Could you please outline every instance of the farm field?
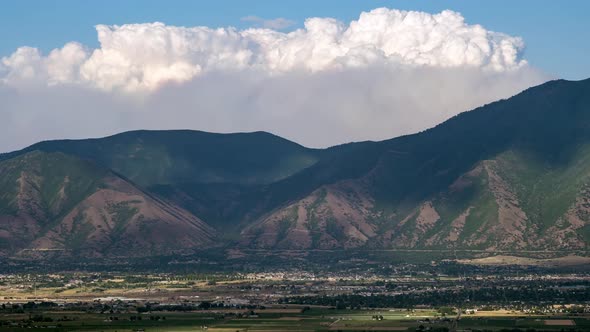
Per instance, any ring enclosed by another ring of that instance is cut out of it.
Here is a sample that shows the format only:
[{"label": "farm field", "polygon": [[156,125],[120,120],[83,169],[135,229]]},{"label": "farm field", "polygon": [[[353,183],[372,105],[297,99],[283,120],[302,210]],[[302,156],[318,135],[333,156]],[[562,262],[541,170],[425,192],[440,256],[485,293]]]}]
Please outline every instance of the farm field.
[{"label": "farm field", "polygon": [[[590,316],[567,317],[563,316],[521,316],[507,315],[503,312],[488,312],[485,316],[479,315],[464,316],[455,322],[456,317],[442,318],[437,312],[430,310],[416,310],[412,312],[405,309],[371,310],[337,310],[325,308],[312,308],[305,310],[298,308],[287,309],[237,310],[209,310],[198,312],[169,312],[145,313],[140,315],[126,314],[90,314],[81,312],[51,311],[22,314],[3,315],[0,319],[1,325],[0,330],[9,331],[174,331],[217,331],[221,332],[240,331],[400,331],[454,331],[469,330],[510,331],[514,330],[529,331],[556,331],[567,330],[584,331],[590,329]],[[26,326],[19,326],[19,321],[24,321],[32,317],[51,318],[51,322],[35,322]]]},{"label": "farm field", "polygon": [[110,332],[133,331],[408,331],[440,331],[510,331],[514,332],[555,331],[590,331],[590,277],[586,274],[548,274],[543,271],[525,273],[498,273],[462,275],[424,272],[419,267],[403,268],[394,276],[361,276],[342,273],[335,275],[319,275],[308,272],[233,274],[160,273],[156,274],[102,273],[77,272],[61,274],[34,274],[28,273],[0,275],[0,331],[106,331]]}]

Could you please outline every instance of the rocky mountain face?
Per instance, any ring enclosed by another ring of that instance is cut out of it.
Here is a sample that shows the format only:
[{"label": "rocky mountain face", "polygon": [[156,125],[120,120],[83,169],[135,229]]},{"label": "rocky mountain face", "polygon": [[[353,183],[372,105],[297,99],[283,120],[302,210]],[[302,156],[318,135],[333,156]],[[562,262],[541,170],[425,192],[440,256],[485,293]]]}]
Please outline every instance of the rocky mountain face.
[{"label": "rocky mountain face", "polygon": [[213,134],[190,131],[149,131],[129,132],[102,139],[42,142],[20,151],[0,156],[0,245],[5,254],[21,253],[31,249],[64,249],[84,255],[157,255],[215,246],[263,249],[449,249],[497,251],[558,250],[587,250],[590,242],[590,80],[574,82],[558,80],[529,89],[516,96],[459,115],[427,131],[380,142],[353,143],[322,150],[309,149],[267,133],[233,134]]},{"label": "rocky mountain face", "polygon": [[[361,162],[354,174],[327,181],[294,200],[266,214],[242,231],[241,245],[262,248],[310,249],[317,248],[433,249],[471,249],[492,251],[545,250],[588,250],[590,223],[587,201],[590,167],[590,80],[577,82],[555,81],[528,90],[508,100],[500,101],[460,115],[434,128],[418,134],[375,143],[363,143],[364,156],[360,159],[358,151],[345,151],[339,157],[338,166],[354,168],[356,163]],[[318,164],[312,167],[317,175],[328,172],[331,166]]]},{"label": "rocky mountain face", "polygon": [[202,248],[214,244],[215,231],[209,226],[186,210],[155,197],[110,171],[74,157],[59,153],[32,151],[0,163],[1,182],[0,245],[4,252],[16,255],[26,255],[41,250],[57,250],[90,257],[106,255],[115,256],[164,255],[188,248]]}]

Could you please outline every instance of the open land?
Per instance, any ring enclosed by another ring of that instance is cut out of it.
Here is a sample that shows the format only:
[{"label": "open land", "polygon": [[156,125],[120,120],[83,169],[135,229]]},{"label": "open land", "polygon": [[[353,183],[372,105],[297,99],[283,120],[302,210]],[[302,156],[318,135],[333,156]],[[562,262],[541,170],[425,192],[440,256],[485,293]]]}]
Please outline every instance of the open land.
[{"label": "open land", "polygon": [[342,263],[348,270],[315,272],[291,268],[276,268],[246,272],[190,272],[185,267],[175,272],[114,271],[110,272],[75,271],[58,273],[35,271],[22,271],[0,275],[0,331],[26,331],[37,330],[70,331],[366,331],[585,331],[590,329],[590,274],[582,268],[559,270],[543,266],[492,266],[488,264],[414,264],[382,265],[382,269],[353,269],[357,261]]}]

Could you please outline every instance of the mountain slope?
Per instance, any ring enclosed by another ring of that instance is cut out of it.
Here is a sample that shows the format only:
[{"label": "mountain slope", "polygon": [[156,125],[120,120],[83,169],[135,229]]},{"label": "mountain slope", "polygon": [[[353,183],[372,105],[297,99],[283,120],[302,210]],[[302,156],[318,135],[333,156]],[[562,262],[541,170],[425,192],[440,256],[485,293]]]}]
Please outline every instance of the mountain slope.
[{"label": "mountain slope", "polygon": [[[460,115],[434,128],[421,133],[372,144],[365,144],[363,159],[358,152],[339,155],[339,165],[357,165],[358,169],[342,176],[329,176],[338,165],[318,163],[306,171],[308,179],[322,177],[327,180],[295,200],[266,214],[243,232],[242,245],[263,248],[318,248],[310,238],[319,224],[323,234],[327,233],[327,225],[337,225],[331,233],[339,234],[335,241],[320,241],[320,245],[344,248],[449,248],[495,250],[546,249],[587,249],[590,242],[586,204],[590,170],[590,80],[575,82],[555,81],[530,89],[508,100],[500,101]],[[319,191],[341,199],[317,201]],[[342,187],[357,188],[347,195],[342,194]],[[296,174],[290,181],[301,182],[303,174]]]},{"label": "mountain slope", "polygon": [[149,191],[180,205],[194,214],[200,216],[217,229],[236,229],[247,213],[257,207],[267,185],[289,177],[315,164],[325,155],[329,155],[330,151],[310,149],[271,134],[263,132],[228,134],[218,134],[186,130],[154,131],[141,130],[128,132],[108,137],[96,139],[47,141],[36,144],[22,150],[0,156],[0,160],[10,158],[32,151],[60,152],[93,161],[126,177]]},{"label": "mountain slope", "polygon": [[60,153],[49,153],[34,151],[0,162],[0,250],[13,254],[25,249],[34,250],[58,249],[86,256],[102,255],[106,254],[128,256],[158,255],[180,250],[209,246],[213,244],[214,231],[199,219],[185,210],[155,198],[108,170],[77,158]]},{"label": "mountain slope", "polygon": [[[212,134],[188,131],[138,131],[92,140],[43,142],[18,152],[2,156],[0,186],[0,243],[11,250],[26,248],[64,248],[93,255],[121,253],[126,247],[144,255],[155,255],[180,249],[210,246],[214,238],[229,247],[265,249],[428,249],[500,251],[543,250],[589,250],[590,239],[590,80],[571,82],[558,80],[529,89],[509,99],[496,102],[461,114],[427,131],[380,142],[351,143],[323,150],[308,149],[266,133],[236,134]],[[39,156],[58,158],[59,162],[25,160]],[[195,215],[216,228],[215,233]],[[37,163],[44,165],[38,170],[28,169]]]},{"label": "mountain slope", "polygon": [[142,130],[128,132],[108,137],[96,139],[47,141],[35,144],[25,149],[6,155],[5,159],[30,151],[60,152],[91,160],[124,176],[145,187],[160,185],[195,183],[229,183],[247,185],[267,184],[287,177],[317,162],[321,151],[305,148],[297,144],[265,132],[226,134],[218,134],[187,130],[151,131]]}]

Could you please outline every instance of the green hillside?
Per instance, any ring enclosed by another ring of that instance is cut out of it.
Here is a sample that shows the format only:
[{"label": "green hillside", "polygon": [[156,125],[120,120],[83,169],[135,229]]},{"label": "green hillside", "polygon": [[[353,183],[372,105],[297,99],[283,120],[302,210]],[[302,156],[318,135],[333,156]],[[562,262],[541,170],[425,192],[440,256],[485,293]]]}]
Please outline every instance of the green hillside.
[{"label": "green hillside", "polygon": [[5,157],[29,151],[38,150],[52,152],[57,151],[92,160],[121,174],[143,186],[190,183],[232,183],[253,185],[270,183],[287,177],[315,163],[319,158],[320,151],[306,148],[289,141],[265,132],[226,134],[217,134],[186,130],[174,130],[172,131],[134,131],[97,139],[48,141],[39,143]]},{"label": "green hillside", "polygon": [[32,151],[0,162],[0,254],[34,256],[40,251],[53,250],[69,254],[87,256],[97,256],[116,253],[125,256],[139,256],[163,254],[169,252],[213,245],[214,231],[195,216],[177,206],[160,200],[110,171],[91,162],[59,152]]},{"label": "green hillside", "polygon": [[[104,176],[108,175],[108,170],[96,166],[91,163],[60,153],[45,153],[34,151],[0,163],[0,213],[15,215],[19,208],[19,200],[33,204],[39,209],[38,213],[43,214],[48,219],[54,218],[68,210],[99,187]],[[24,197],[28,194],[35,196],[33,197]]]},{"label": "green hillside", "polygon": [[[560,80],[532,88],[510,99],[496,102],[457,116],[427,131],[382,142],[358,144],[340,153],[333,161],[323,160],[312,167],[273,186],[277,188],[290,181],[295,188],[310,186],[307,192],[285,206],[263,217],[243,233],[249,240],[242,243],[259,247],[257,237],[261,230],[274,228],[274,220],[295,204],[307,211],[307,216],[299,214],[303,224],[281,233],[285,239],[296,232],[300,236],[291,246],[296,249],[313,237],[313,211],[324,211],[320,218],[321,227],[338,224],[342,235],[335,247],[412,248],[434,247],[485,249],[554,248],[558,249],[585,248],[590,241],[587,232],[589,220],[583,207],[590,168],[588,145],[590,140],[590,80],[571,82]],[[325,188],[334,198],[319,207],[308,204],[318,188]],[[362,189],[363,195],[343,192],[341,184]],[[265,246],[289,247],[283,239],[277,238]],[[362,212],[353,220],[349,218],[351,209]],[[453,185],[462,180],[468,183],[459,190]],[[450,240],[444,242],[453,227],[457,228]],[[366,202],[364,209],[354,208],[362,201]],[[511,241],[505,241],[507,234],[515,234]],[[370,224],[368,231],[358,225]],[[571,222],[572,214],[581,216]],[[276,191],[285,192],[286,186]]]},{"label": "green hillside", "polygon": [[[61,162],[42,161],[43,167],[37,172],[44,182],[33,201],[44,214],[56,216],[74,206],[85,211],[97,205],[106,213],[111,213],[104,197],[100,204],[87,201],[81,206],[74,201],[63,202],[58,198],[66,176],[72,182],[71,196],[83,199],[102,185],[98,176],[79,176],[77,172],[108,172],[126,183],[116,191],[127,193],[122,201],[138,211],[152,205],[163,211],[180,210],[188,223],[178,221],[181,229],[195,225],[193,237],[178,245],[180,249],[211,242],[214,233],[220,244],[229,247],[268,249],[335,249],[339,248],[480,250],[488,252],[532,250],[558,251],[587,250],[590,240],[590,80],[573,82],[557,80],[529,89],[509,99],[498,101],[459,115],[424,132],[379,142],[352,143],[321,150],[308,149],[268,133],[214,134],[192,131],[135,131],[99,139],[42,142],[23,150],[1,156],[5,175],[0,193],[0,212],[13,216],[19,208],[18,180],[21,169],[13,165],[34,168],[35,160],[27,161],[36,150],[59,153],[37,154],[43,156],[60,156]],[[129,205],[129,189],[142,204]],[[159,212],[149,214],[155,220],[170,218]],[[137,248],[161,248],[149,241]],[[130,219],[140,225],[134,213]]]}]

